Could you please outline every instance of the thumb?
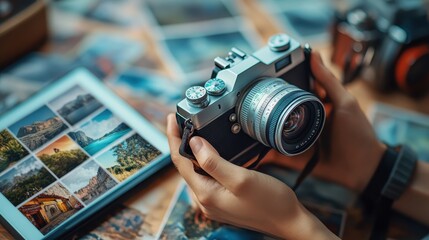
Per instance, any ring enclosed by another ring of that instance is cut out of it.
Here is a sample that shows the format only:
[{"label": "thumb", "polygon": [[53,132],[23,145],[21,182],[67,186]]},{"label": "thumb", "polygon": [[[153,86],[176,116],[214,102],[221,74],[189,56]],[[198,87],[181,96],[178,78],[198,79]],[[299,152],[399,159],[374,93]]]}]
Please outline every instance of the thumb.
[{"label": "thumb", "polygon": [[200,137],[196,136],[191,138],[190,142],[190,146],[192,150],[194,155],[198,162],[201,168],[205,171],[211,176],[218,182],[226,188],[232,191],[234,190],[237,182],[240,182],[240,178],[244,176],[245,172],[245,169],[234,164],[226,160],[221,157],[213,146],[204,139]]}]

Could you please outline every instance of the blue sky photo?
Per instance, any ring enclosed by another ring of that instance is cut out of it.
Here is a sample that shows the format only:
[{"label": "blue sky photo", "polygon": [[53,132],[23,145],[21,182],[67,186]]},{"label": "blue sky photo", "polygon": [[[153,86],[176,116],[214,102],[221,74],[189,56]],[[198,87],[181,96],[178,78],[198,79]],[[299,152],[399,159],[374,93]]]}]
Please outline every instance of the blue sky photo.
[{"label": "blue sky photo", "polygon": [[87,136],[92,138],[93,139],[97,139],[104,136],[107,132],[108,133],[118,126],[122,121],[114,116],[112,112],[110,110],[106,109],[95,117],[81,126],[81,130],[84,131]]},{"label": "blue sky photo", "polygon": [[39,121],[44,121],[51,118],[56,117],[55,113],[51,111],[48,107],[44,105],[40,108],[22,119],[16,122],[16,123],[9,127],[9,130],[15,134],[15,137],[21,127],[29,125]]}]

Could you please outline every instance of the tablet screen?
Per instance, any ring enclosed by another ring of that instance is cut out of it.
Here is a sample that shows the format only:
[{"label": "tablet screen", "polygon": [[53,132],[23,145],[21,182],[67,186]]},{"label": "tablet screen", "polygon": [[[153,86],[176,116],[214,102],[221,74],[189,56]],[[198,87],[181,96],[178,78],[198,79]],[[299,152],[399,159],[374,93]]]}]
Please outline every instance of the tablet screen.
[{"label": "tablet screen", "polygon": [[99,99],[81,84],[68,84],[68,87],[61,87],[59,93],[46,98],[39,104],[5,128],[0,130],[0,192],[41,234],[46,235],[93,204],[105,195],[124,184],[129,179],[143,170],[163,154],[151,141],[150,136],[138,132],[125,121],[126,116],[115,112],[114,107],[110,107],[103,103],[103,99]]}]

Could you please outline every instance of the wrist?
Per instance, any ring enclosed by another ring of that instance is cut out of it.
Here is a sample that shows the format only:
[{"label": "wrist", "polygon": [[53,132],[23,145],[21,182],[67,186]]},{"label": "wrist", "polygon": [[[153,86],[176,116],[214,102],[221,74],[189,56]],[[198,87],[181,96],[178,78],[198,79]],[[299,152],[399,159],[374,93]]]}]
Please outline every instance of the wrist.
[{"label": "wrist", "polygon": [[281,237],[285,239],[313,239],[317,240],[332,239],[340,239],[323,225],[320,221],[303,206],[300,203],[294,218],[289,218],[289,220],[281,222],[280,230],[282,229],[281,233]]}]

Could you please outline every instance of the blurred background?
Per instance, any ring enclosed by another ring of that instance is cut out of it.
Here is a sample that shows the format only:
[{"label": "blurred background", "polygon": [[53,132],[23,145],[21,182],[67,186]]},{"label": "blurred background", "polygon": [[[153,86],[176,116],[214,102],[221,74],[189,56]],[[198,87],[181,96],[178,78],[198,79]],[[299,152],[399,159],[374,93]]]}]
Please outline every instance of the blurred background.
[{"label": "blurred background", "polygon": [[[410,11],[426,12],[423,1],[410,1],[416,4],[404,7],[394,4],[391,12],[385,5],[367,4],[358,0],[215,0],[209,1],[187,0],[58,0],[54,1],[24,0],[0,0],[0,115],[36,94],[45,86],[59,79],[71,70],[81,67],[87,68],[122,98],[164,132],[167,113],[174,112],[176,103],[183,98],[184,92],[190,85],[201,84],[210,78],[214,57],[226,55],[232,46],[249,53],[263,46],[272,34],[285,32],[302,43],[310,43],[313,49],[320,52],[325,62],[358,100],[380,139],[390,144],[407,143],[419,154],[419,159],[429,161],[429,98],[427,92],[429,58],[429,18],[413,19]],[[171,228],[167,232],[164,225],[172,203],[184,207],[189,206],[190,202],[175,196],[183,190],[176,172],[172,169],[123,201],[112,207],[113,211],[103,217],[104,222],[96,221],[76,234],[75,238],[92,239],[153,239],[160,235],[164,239],[175,239],[185,232],[182,228]],[[310,179],[297,194],[334,231],[345,239],[361,239],[369,228],[363,216],[354,206],[356,196],[346,189],[315,179]],[[389,234],[394,239],[421,239],[429,233],[428,228],[399,215],[395,215]],[[223,226],[198,217],[184,225],[193,230],[193,235],[182,235],[190,239],[210,239],[210,234]],[[270,173],[290,183],[296,175],[293,171],[281,169],[268,169]],[[248,239],[267,239],[260,234],[224,228]],[[389,25],[398,24],[409,38],[400,39],[404,33],[398,30],[387,30],[381,24],[387,19]],[[385,16],[394,11],[404,13],[410,21],[395,22],[396,17]],[[416,87],[409,80],[409,76],[420,76],[422,84]],[[380,74],[397,68],[403,69],[394,76]],[[399,61],[403,59],[417,63],[409,66]],[[0,238],[10,236],[2,229]],[[392,46],[391,39],[402,44]],[[358,6],[361,11],[351,11]],[[424,91],[415,92],[413,88]],[[411,20],[419,22],[413,25]],[[424,30],[412,30],[419,27]],[[388,59],[399,59],[392,62]]]}]

